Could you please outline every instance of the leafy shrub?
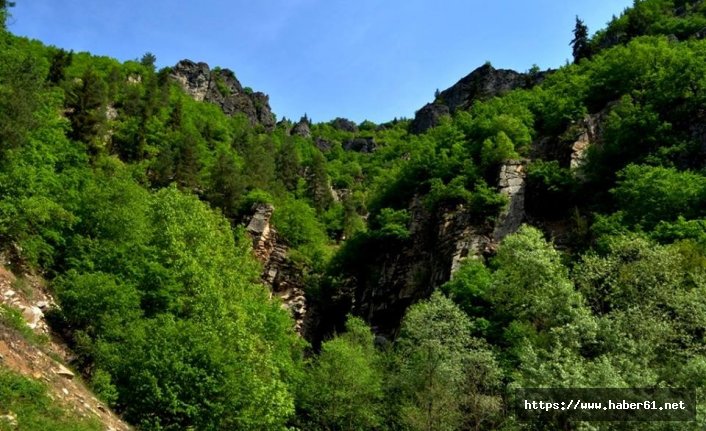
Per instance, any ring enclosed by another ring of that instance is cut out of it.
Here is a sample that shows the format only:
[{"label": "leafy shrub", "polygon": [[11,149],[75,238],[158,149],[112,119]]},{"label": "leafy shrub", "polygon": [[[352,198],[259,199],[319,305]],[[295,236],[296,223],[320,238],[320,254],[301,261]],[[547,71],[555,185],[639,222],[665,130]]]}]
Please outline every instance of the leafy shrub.
[{"label": "leafy shrub", "polygon": [[410,236],[408,225],[410,220],[410,216],[408,210],[396,210],[389,208],[383,208],[377,218],[377,225],[380,227],[375,231],[378,236],[384,238],[391,238],[403,240],[408,239]]}]

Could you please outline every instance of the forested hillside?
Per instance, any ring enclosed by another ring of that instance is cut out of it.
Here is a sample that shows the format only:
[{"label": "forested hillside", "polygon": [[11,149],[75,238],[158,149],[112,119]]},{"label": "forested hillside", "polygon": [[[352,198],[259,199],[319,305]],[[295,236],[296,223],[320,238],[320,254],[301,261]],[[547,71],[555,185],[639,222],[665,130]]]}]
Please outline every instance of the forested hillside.
[{"label": "forested hillside", "polygon": [[[0,252],[11,269],[43,276],[58,304],[47,316],[53,329],[74,351],[73,364],[96,394],[139,430],[697,430],[706,427],[702,397],[696,422],[629,422],[519,421],[507,404],[510,389],[524,387],[686,387],[702,393],[706,380],[706,5],[699,0],[639,0],[592,37],[578,17],[573,34],[567,29],[576,61],[557,70],[502,71],[488,63],[443,92],[411,118],[384,123],[276,119],[265,95],[241,84],[232,71],[186,60],[158,71],[152,53],[128,62],[64,50],[0,30]],[[0,430],[39,430],[36,411],[56,412],[37,387],[7,371],[0,356]],[[12,411],[28,395],[43,405]],[[0,1],[2,24],[12,12],[12,3]],[[93,429],[91,423],[61,424],[68,429]]]}]

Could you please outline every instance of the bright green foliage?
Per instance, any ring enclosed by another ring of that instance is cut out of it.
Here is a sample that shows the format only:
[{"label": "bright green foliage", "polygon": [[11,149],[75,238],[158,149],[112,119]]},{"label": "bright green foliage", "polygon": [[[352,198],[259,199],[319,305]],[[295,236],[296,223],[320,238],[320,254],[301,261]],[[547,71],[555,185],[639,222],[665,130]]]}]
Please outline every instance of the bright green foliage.
[{"label": "bright green foliage", "polygon": [[316,217],[315,210],[303,200],[285,200],[276,206],[273,218],[273,223],[282,237],[292,248],[293,256],[299,258],[299,263],[307,267],[322,268],[329,258],[328,240],[325,227]]},{"label": "bright green foliage", "polygon": [[472,325],[467,316],[448,299],[439,293],[434,293],[431,298],[410,308],[403,321],[400,335],[397,345],[400,366],[398,379],[402,393],[400,414],[403,422],[412,430],[452,430],[490,420],[499,413],[500,405],[499,399],[492,396],[492,391],[499,383],[500,372],[493,356],[484,343],[471,337]]},{"label": "bright green foliage", "polygon": [[[171,69],[155,70],[153,55],[126,62],[53,48],[0,31],[0,253],[17,266],[45,274],[63,309],[51,319],[77,354],[77,364],[97,393],[141,429],[285,429],[522,429],[502,406],[503,386],[702,386],[706,379],[703,343],[706,251],[704,153],[706,86],[706,5],[692,0],[640,0],[591,39],[578,19],[572,44],[577,62],[546,74],[533,67],[528,78],[542,80],[538,86],[475,102],[421,135],[410,135],[405,119],[378,125],[364,121],[354,132],[306,119],[313,137],[290,136],[291,122],[283,121],[271,132],[240,114],[228,117],[217,106],[192,100],[170,77]],[[435,244],[452,213],[480,238],[491,235],[495,219],[508,202],[498,191],[498,168],[509,159],[528,159],[525,195],[526,219],[546,232],[528,226],[467,260],[443,288],[428,301],[408,304],[432,288],[415,268],[409,275],[422,290],[385,290],[389,269],[417,266],[416,254],[435,253],[432,272],[448,271],[444,260],[454,244]],[[260,283],[261,269],[252,257],[251,240],[239,226],[248,223],[256,202],[274,205],[274,227],[288,247],[287,267],[298,272],[319,323],[308,329],[315,345],[307,366],[303,368],[302,343],[292,332],[292,321]],[[410,305],[399,334],[377,349],[369,329],[357,318],[349,318],[347,331],[321,344],[322,338],[343,327],[346,314],[397,299],[397,317]],[[589,123],[591,144],[580,172],[568,168],[573,145]],[[343,150],[351,139],[372,139],[376,148],[370,153]],[[572,428],[570,423],[531,423],[529,429]],[[19,315],[5,312],[4,321],[20,328]],[[2,23],[11,2],[0,2]]]},{"label": "bright green foliage", "polygon": [[620,209],[624,211],[625,221],[630,224],[638,225],[651,230],[661,221],[672,222],[678,217],[683,217],[689,219],[703,215],[703,210],[706,206],[706,177],[693,172],[680,172],[672,168],[654,167],[631,165],[620,172],[618,185],[612,192]]},{"label": "bright green foliage", "polygon": [[489,138],[483,141],[481,156],[481,166],[488,167],[495,166],[506,160],[517,158],[513,143],[505,132],[501,131],[493,138]]},{"label": "bright green foliage", "polygon": [[495,321],[520,322],[528,325],[535,330],[540,331],[571,322],[575,318],[582,304],[582,299],[574,290],[565,267],[558,252],[544,240],[541,231],[524,225],[517,233],[506,238],[499,249],[493,263],[497,268],[493,276],[493,282],[486,297],[490,301],[497,316]]},{"label": "bright green foliage", "polygon": [[665,384],[692,388],[703,374],[693,365],[703,361],[702,338],[706,315],[705,291],[706,259],[703,252],[687,241],[665,246],[657,245],[637,235],[610,238],[607,251],[600,254],[588,253],[575,270],[577,285],[600,318],[596,342],[587,351],[599,356],[596,360],[612,367],[617,378],[629,386],[647,386]]},{"label": "bright green foliage", "polygon": [[369,430],[380,429],[383,376],[378,357],[378,353],[373,344],[373,337],[367,325],[360,319],[350,316],[346,324],[346,332],[323,344],[320,352],[308,369],[304,377],[304,383],[300,389],[300,402],[305,422],[304,429],[321,430]]},{"label": "bright green foliage", "polygon": [[394,210],[390,208],[383,208],[378,216],[377,223],[379,226],[378,233],[382,238],[408,239],[410,235],[408,228],[410,217],[408,211],[404,210]]},{"label": "bright green foliage", "polygon": [[[492,274],[480,260],[473,259],[465,262],[454,275],[452,279],[441,287],[442,291],[449,297],[465,312],[470,316],[483,316],[485,310],[489,305],[485,299],[489,293],[492,282]],[[473,323],[475,332],[481,331],[487,327],[488,321],[482,317],[478,317]]]},{"label": "bright green foliage", "polygon": [[686,220],[680,216],[673,222],[667,222],[663,221],[658,224],[652,233],[652,237],[662,242],[672,242],[676,240],[690,239],[695,241],[703,247],[706,247],[706,219]]},{"label": "bright green foliage", "polygon": [[618,17],[614,17],[606,29],[599,32],[594,38],[593,43],[596,47],[603,48],[609,47],[619,43],[624,43],[633,38],[640,35],[663,34],[667,35],[672,34],[683,40],[692,36],[706,27],[706,21],[704,5],[698,0],[641,0],[635,1],[632,8],[627,9]]},{"label": "bright green foliage", "polygon": [[297,346],[288,318],[278,305],[269,301],[263,288],[256,282],[258,270],[249,253],[248,241],[238,232],[235,239],[227,222],[196,199],[170,187],[151,196],[124,183],[117,197],[125,202],[124,212],[101,211],[115,201],[119,183],[93,195],[89,203],[93,207],[84,230],[92,236],[76,242],[77,252],[75,261],[84,272],[70,271],[56,282],[62,307],[61,317],[73,331],[74,342],[84,362],[93,363],[111,377],[106,385],[106,374],[94,375],[94,384],[110,394],[111,380],[117,391],[117,406],[124,410],[127,417],[147,429],[182,429],[194,426],[199,429],[218,429],[231,426],[240,429],[261,429],[281,426],[293,411],[293,397],[287,386],[295,371]]},{"label": "bright green foliage", "polygon": [[[96,419],[85,419],[71,414],[57,402],[53,399],[44,385],[36,381],[15,374],[0,366],[0,431],[21,430],[84,431],[97,431],[103,429]],[[7,414],[12,414],[12,419],[6,418]],[[16,421],[16,425],[12,425],[11,420]]]}]

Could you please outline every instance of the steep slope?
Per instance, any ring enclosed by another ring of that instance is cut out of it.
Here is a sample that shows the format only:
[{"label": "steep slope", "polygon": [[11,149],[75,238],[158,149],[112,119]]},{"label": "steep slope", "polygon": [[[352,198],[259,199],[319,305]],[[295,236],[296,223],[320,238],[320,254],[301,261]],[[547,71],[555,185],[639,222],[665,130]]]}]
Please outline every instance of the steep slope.
[{"label": "steep slope", "polygon": [[[56,306],[52,298],[41,286],[42,281],[36,277],[23,276],[19,283],[16,276],[3,267],[0,267],[0,305],[4,305],[21,313],[24,321],[14,323],[27,326],[16,328],[9,326],[0,319],[0,369],[5,369],[39,382],[47,386],[51,397],[59,403],[72,416],[78,419],[98,420],[105,431],[127,431],[132,429],[116,415],[86,387],[78,376],[65,365],[74,355],[49,328],[43,314]],[[18,419],[12,412],[5,412],[0,405],[0,414],[5,414]],[[30,334],[31,341],[26,338],[24,334]]]}]

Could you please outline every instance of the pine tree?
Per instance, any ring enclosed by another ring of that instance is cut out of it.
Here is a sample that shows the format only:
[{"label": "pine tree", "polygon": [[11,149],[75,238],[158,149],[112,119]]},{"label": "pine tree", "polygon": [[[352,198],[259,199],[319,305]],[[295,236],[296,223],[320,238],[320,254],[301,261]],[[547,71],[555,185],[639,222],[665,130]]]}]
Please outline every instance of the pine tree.
[{"label": "pine tree", "polygon": [[588,28],[580,18],[576,15],[576,20],[575,29],[573,30],[574,38],[570,44],[572,46],[573,50],[574,63],[577,64],[581,59],[591,57],[591,52],[588,34]]},{"label": "pine tree", "polygon": [[0,29],[4,29],[6,24],[6,20],[9,15],[8,8],[13,7],[15,6],[15,2],[4,0],[0,0]]},{"label": "pine tree", "polygon": [[148,52],[144,54],[140,60],[141,65],[142,65],[151,69],[154,69],[156,61],[156,57],[153,53],[149,52]]},{"label": "pine tree", "polygon": [[326,169],[326,160],[322,154],[318,151],[313,154],[311,169],[311,177],[309,187],[309,192],[315,208],[318,212],[322,212],[326,210],[333,201],[329,179]]},{"label": "pine tree", "polygon": [[97,150],[95,141],[100,131],[106,120],[105,109],[107,94],[107,87],[105,83],[96,72],[89,68],[83,74],[80,82],[72,90],[68,98],[69,118],[71,122],[72,129],[70,135],[72,139],[88,144],[92,152]]},{"label": "pine tree", "polygon": [[228,151],[224,150],[219,152],[211,173],[211,191],[209,194],[209,200],[215,206],[221,208],[226,218],[233,220],[236,214],[238,202],[245,190],[245,186],[240,169],[237,164],[234,155]]},{"label": "pine tree", "polygon": [[50,83],[57,84],[63,80],[65,75],[65,69],[71,65],[73,58],[73,51],[68,52],[64,49],[60,49],[52,55],[49,73],[47,78]]},{"label": "pine tree", "polygon": [[283,183],[287,190],[292,191],[296,189],[301,167],[300,158],[295,145],[292,139],[288,138],[283,143],[276,156],[277,174],[278,179]]}]

